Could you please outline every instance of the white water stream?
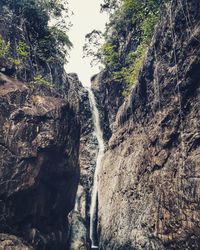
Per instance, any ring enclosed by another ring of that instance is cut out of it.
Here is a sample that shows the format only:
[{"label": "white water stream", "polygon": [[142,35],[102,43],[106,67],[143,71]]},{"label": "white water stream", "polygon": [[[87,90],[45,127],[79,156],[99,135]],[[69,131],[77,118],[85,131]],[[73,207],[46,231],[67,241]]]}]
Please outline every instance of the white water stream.
[{"label": "white water stream", "polygon": [[104,148],[103,133],[101,129],[100,123],[99,112],[97,108],[97,106],[94,94],[90,88],[87,88],[88,93],[89,95],[89,99],[92,112],[93,121],[94,125],[94,130],[96,138],[97,138],[99,149],[96,162],[96,166],[95,170],[93,187],[91,200],[90,211],[90,238],[92,242],[92,249],[97,248],[98,250],[97,233],[97,219],[98,221],[97,214],[97,207],[98,199],[97,201],[98,189],[98,175],[101,165],[102,159],[104,155]]}]

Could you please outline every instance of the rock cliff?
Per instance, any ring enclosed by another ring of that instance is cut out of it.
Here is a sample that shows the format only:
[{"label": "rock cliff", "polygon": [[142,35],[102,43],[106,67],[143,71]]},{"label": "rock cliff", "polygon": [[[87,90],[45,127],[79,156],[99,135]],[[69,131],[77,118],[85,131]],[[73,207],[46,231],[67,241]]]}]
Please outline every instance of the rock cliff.
[{"label": "rock cliff", "polygon": [[124,100],[124,98],[122,94],[123,86],[124,85],[120,82],[116,82],[112,79],[111,74],[106,70],[102,70],[99,74],[95,75],[91,78],[91,83],[92,89],[95,95],[98,107],[98,109],[100,112],[101,128],[102,126],[104,136],[104,140],[107,142],[110,138],[112,133],[112,124],[115,120],[117,112],[119,108],[122,104]]},{"label": "rock cliff", "polygon": [[0,249],[3,250],[7,249],[24,250],[33,250],[33,248],[29,245],[18,238],[12,235],[0,234]]},{"label": "rock cliff", "polygon": [[[176,0],[168,2],[157,27],[136,84],[131,91],[131,95],[125,100],[122,93],[125,84],[114,79],[111,72],[107,69],[92,77],[92,88],[96,96],[106,146],[106,150],[98,178],[98,217],[99,249],[129,250],[152,249],[158,250],[177,249],[200,249],[199,197],[200,189],[199,177],[200,133],[199,121],[200,91],[200,2],[196,0]],[[14,9],[11,1],[2,1],[0,31],[0,249],[22,249],[53,250],[57,249],[84,250],[90,249],[89,228],[91,193],[98,150],[98,143],[95,137],[93,119],[87,91],[82,86],[76,74],[65,74],[63,57],[52,45],[56,40],[51,35],[48,25],[48,11],[46,15],[35,3],[33,8],[21,8],[22,1],[14,1]],[[135,40],[130,37],[124,44],[124,64],[127,55],[136,47]],[[32,10],[38,16],[29,15]]]},{"label": "rock cliff", "polygon": [[187,1],[183,0],[169,3],[161,21],[158,25],[137,83],[133,89],[130,97],[119,110],[109,143],[109,147],[105,155],[99,177],[99,227],[100,249],[196,249],[200,249],[199,198],[200,189],[199,174],[199,158],[200,132],[199,121],[200,115],[199,111],[200,101],[200,80],[199,76],[200,68],[200,2],[196,0]]},{"label": "rock cliff", "polygon": [[[0,249],[9,249],[66,249],[69,235],[69,226],[67,216],[74,207],[79,178],[79,156],[80,134],[79,98],[77,91],[78,80],[76,75],[72,74],[67,75],[64,70],[64,63],[61,59],[61,54],[55,54],[60,51],[55,47],[48,28],[48,13],[32,0],[31,4],[27,1],[2,1],[0,12],[0,92]],[[48,47],[48,40],[51,46]]]},{"label": "rock cliff", "polygon": [[98,146],[97,139],[94,133],[94,127],[91,108],[90,104],[87,90],[80,84],[78,88],[79,92],[80,102],[80,119],[81,123],[80,146],[79,156],[80,166],[80,180],[76,198],[76,202],[74,210],[70,213],[70,238],[69,242],[70,246],[70,250],[75,250],[79,249],[86,250],[90,249],[89,227],[90,223],[90,217],[89,213],[91,201],[91,192],[93,184],[94,174],[96,164],[96,160],[98,151]]},{"label": "rock cliff", "polygon": [[0,232],[18,236],[26,240],[37,249],[65,249],[68,236],[67,226],[67,215],[73,208],[78,183],[79,173],[78,155],[79,149],[79,120],[75,112],[69,103],[52,90],[37,88],[32,89],[23,83],[1,74],[0,79],[1,83],[0,88],[0,107],[1,111],[0,118],[0,157],[1,161],[0,170],[0,213],[1,215]]}]

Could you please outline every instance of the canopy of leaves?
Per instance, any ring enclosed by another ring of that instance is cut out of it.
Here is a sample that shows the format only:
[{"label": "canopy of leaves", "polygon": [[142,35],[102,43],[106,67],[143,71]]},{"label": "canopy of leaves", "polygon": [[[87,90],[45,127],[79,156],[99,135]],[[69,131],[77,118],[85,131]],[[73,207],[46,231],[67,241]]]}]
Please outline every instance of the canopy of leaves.
[{"label": "canopy of leaves", "polygon": [[99,49],[103,41],[103,35],[101,31],[97,30],[93,30],[92,32],[88,33],[85,37],[85,43],[83,47],[84,56],[82,57],[90,57],[91,59],[91,66],[93,66],[99,63],[100,60],[101,62],[101,53]]},{"label": "canopy of leaves", "polygon": [[[99,46],[93,53],[100,62],[104,64],[107,70],[111,72],[115,81],[123,81],[125,88],[128,88],[136,82],[144,57],[151,40],[155,26],[158,21],[162,7],[167,0],[147,0],[143,1],[139,0],[104,0],[102,6],[102,10],[109,12],[109,21],[106,25],[106,30],[103,35],[104,39],[104,44]],[[93,42],[92,38],[93,33],[91,31],[87,38],[87,42]],[[90,55],[92,55],[92,50],[90,50]],[[93,45],[94,48],[97,45]]]},{"label": "canopy of leaves", "polygon": [[121,2],[121,0],[104,0],[104,1],[101,5],[101,11],[111,12],[117,8]]},{"label": "canopy of leaves", "polygon": [[[116,53],[116,49],[119,54],[119,64],[125,64],[124,57],[124,49],[126,49],[126,44],[131,43],[135,49],[139,44],[144,43],[148,44],[150,41],[153,33],[154,27],[158,20],[159,12],[164,0],[148,0],[144,1],[134,0],[123,0],[117,9],[110,16],[110,20],[107,25],[105,35],[104,33],[106,44],[111,44],[113,47],[113,53]],[[109,61],[106,54],[102,53],[104,62],[106,66],[111,67],[107,62]]]},{"label": "canopy of leaves", "polygon": [[68,8],[64,6],[61,1],[57,0],[1,0],[0,7],[7,6],[18,16],[24,17],[27,31],[31,34],[32,39],[37,42],[36,48],[36,52],[38,57],[42,60],[55,60],[59,61],[59,59],[62,63],[65,61],[67,48],[71,48],[72,44],[69,39],[65,32],[57,27],[49,27],[50,16],[57,16],[55,17],[61,16],[62,11]]}]

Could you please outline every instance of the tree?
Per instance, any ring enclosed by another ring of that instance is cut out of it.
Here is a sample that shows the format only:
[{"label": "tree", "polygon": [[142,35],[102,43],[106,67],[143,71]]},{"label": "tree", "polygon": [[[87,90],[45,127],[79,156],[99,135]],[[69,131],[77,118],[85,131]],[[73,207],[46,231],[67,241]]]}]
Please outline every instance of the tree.
[{"label": "tree", "polygon": [[82,57],[90,57],[91,59],[91,66],[93,66],[101,62],[101,56],[100,47],[103,41],[103,35],[101,31],[97,30],[93,30],[92,32],[88,33],[85,37],[85,43],[83,47],[84,56]]},{"label": "tree", "polygon": [[[31,34],[32,39],[37,42],[36,48],[36,53],[38,57],[42,60],[54,60],[59,61],[63,64],[65,62],[67,49],[69,49],[72,47],[72,43],[70,42],[69,38],[66,34],[68,26],[65,31],[61,25],[63,21],[62,13],[65,12],[68,16],[68,8],[63,5],[67,3],[65,2],[57,0],[58,1],[52,0],[1,0],[1,6],[7,5],[16,15],[24,18],[27,31]],[[56,26],[55,24],[54,27],[49,27],[50,17],[57,18]]]},{"label": "tree", "polygon": [[101,11],[104,12],[102,11],[110,12],[110,13],[116,9],[118,6],[119,8],[119,6],[122,1],[123,0],[104,0],[104,2],[105,3],[101,4]]},{"label": "tree", "polygon": [[103,63],[107,71],[109,71],[115,81],[123,82],[124,86],[125,92],[136,82],[148,47],[150,43],[155,25],[158,21],[163,4],[168,0],[147,0],[143,1],[139,0],[104,0],[100,10],[109,12],[109,21],[106,25],[106,29],[103,35],[102,33],[100,40],[98,31],[93,31],[86,36],[86,43],[84,47],[85,52],[85,56],[93,56],[93,60]]}]

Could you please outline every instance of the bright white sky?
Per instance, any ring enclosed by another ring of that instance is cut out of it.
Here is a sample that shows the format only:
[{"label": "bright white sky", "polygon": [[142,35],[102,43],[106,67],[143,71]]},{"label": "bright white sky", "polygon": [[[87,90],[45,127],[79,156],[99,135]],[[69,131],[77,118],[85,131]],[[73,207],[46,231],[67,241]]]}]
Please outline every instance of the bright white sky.
[{"label": "bright white sky", "polygon": [[70,53],[69,63],[65,66],[67,73],[77,73],[81,82],[82,82],[84,86],[90,86],[90,79],[94,74],[99,72],[99,67],[90,67],[90,59],[82,58],[83,54],[82,50],[85,40],[85,35],[90,32],[94,29],[103,31],[107,19],[107,15],[100,13],[100,4],[104,0],[68,0],[70,9],[75,13],[71,18],[71,23],[72,21],[73,26],[68,33],[69,37],[72,42],[74,47],[72,49]]}]

